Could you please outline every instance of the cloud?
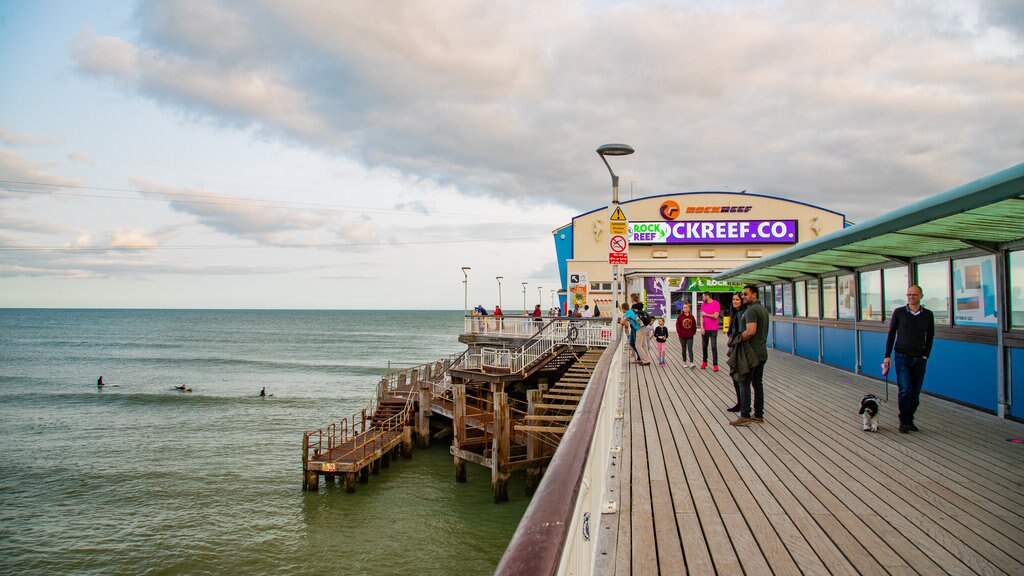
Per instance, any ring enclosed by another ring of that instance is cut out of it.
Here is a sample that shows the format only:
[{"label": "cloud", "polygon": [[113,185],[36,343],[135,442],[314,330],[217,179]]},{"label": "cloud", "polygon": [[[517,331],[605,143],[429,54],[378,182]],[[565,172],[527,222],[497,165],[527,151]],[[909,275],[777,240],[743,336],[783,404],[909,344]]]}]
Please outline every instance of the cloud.
[{"label": "cloud", "polygon": [[95,165],[95,160],[86,153],[74,150],[68,154],[67,158],[72,161],[79,162],[91,165]]},{"label": "cloud", "polygon": [[[608,177],[593,150],[602,143],[621,140],[636,147],[636,156],[614,160],[617,173],[648,195],[690,190],[742,189],[819,204],[861,220],[1018,162],[1024,154],[1024,78],[1020,3],[991,0],[974,9],[971,4],[904,3],[896,6],[852,1],[810,6],[805,2],[695,4],[526,2],[484,6],[467,0],[437,3],[295,1],[290,3],[177,0],[141,2],[133,41],[84,32],[71,52],[79,71],[182,111],[187,117],[246,128],[412,176],[457,186],[462,193],[517,199],[526,203],[550,200],[585,210],[607,201]],[[223,207],[190,210],[209,226],[258,237],[273,228],[258,216]]]},{"label": "cloud", "polygon": [[50,172],[43,166],[12,151],[0,148],[0,180],[5,180],[10,182],[0,182],[0,198],[25,197],[18,192],[36,192],[50,190],[49,186],[74,186],[83,184],[80,180],[69,178]]},{"label": "cloud", "polygon": [[53,140],[47,138],[25,134],[10,130],[0,127],[0,142],[10,145],[17,146],[30,146],[52,144]]},{"label": "cloud", "polygon": [[366,222],[342,216],[334,212],[294,209],[284,206],[260,203],[215,193],[203,189],[169,186],[134,178],[133,183],[145,197],[165,199],[172,210],[195,217],[200,224],[224,234],[273,246],[293,246],[312,245],[347,250],[360,249],[358,245],[373,242],[376,237],[372,226]]}]

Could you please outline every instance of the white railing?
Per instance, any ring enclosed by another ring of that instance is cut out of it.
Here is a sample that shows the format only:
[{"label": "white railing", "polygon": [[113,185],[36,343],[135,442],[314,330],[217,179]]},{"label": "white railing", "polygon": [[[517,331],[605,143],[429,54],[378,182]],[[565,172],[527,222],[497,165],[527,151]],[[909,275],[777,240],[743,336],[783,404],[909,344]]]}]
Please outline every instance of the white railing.
[{"label": "white railing", "polygon": [[609,369],[592,442],[590,446],[582,479],[561,557],[558,575],[577,575],[592,574],[595,564],[602,513],[606,512],[606,506],[613,505],[617,508],[618,504],[607,501],[608,471],[612,452],[621,450],[621,446],[614,446],[615,420],[621,416],[625,375],[624,366],[625,348],[624,343],[615,354]]},{"label": "white railing", "polygon": [[485,335],[519,338],[528,338],[540,330],[551,317],[509,316],[496,317],[492,316],[465,316],[464,321],[464,334]]},{"label": "white railing", "polygon": [[512,373],[521,372],[559,345],[579,345],[593,348],[608,346],[614,334],[610,318],[585,319],[579,318],[563,318],[551,320],[541,331],[534,330],[528,342],[518,349],[486,347],[482,347],[473,352],[467,353],[457,369],[480,370],[487,369]]}]

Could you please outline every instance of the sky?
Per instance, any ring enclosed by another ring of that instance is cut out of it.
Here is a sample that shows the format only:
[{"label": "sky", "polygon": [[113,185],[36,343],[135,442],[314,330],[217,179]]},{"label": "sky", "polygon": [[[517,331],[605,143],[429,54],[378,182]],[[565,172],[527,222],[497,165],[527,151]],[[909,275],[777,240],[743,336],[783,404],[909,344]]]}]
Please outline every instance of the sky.
[{"label": "sky", "polygon": [[627,142],[637,153],[612,160],[624,199],[692,191],[741,191],[784,197],[843,213],[853,222],[866,220],[1024,161],[1024,4],[1018,0],[840,1],[553,2],[258,0],[0,0],[0,307],[418,309],[461,309],[465,304],[514,309],[533,305],[551,306],[551,290],[560,286],[551,232],[575,216],[610,202],[610,177],[594,150],[604,143]]}]

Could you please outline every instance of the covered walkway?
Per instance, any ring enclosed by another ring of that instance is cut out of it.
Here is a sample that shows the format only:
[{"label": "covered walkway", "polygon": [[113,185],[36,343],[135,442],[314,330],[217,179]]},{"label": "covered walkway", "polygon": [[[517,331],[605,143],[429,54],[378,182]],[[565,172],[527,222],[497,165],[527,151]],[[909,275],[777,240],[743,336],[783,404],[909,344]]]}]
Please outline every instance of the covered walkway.
[{"label": "covered walkway", "polygon": [[618,502],[618,512],[601,516],[596,574],[1024,574],[1024,445],[1008,440],[1024,438],[1024,425],[924,394],[918,416],[919,433],[899,434],[894,385],[890,385],[890,401],[882,406],[879,433],[862,433],[857,409],[864,393],[886,394],[882,382],[772,350],[765,374],[766,403],[765,422],[744,429],[728,426],[735,394],[725,366],[719,372],[681,367],[678,340],[672,340],[667,367],[630,365],[625,400],[622,448],[612,467],[611,499]]}]

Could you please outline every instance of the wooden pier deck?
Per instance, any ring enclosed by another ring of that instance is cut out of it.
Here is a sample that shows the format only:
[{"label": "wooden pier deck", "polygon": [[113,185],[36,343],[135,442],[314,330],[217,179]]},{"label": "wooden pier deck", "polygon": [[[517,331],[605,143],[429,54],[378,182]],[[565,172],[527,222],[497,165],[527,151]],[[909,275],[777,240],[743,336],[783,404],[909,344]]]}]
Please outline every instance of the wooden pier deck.
[{"label": "wooden pier deck", "polygon": [[596,574],[685,574],[1024,574],[1024,446],[1007,440],[1024,437],[1024,425],[925,395],[917,415],[918,433],[899,434],[895,386],[890,384],[889,402],[882,405],[879,433],[862,432],[857,409],[864,393],[885,395],[882,383],[771,350],[765,373],[765,422],[744,428],[727,425],[736,416],[724,410],[736,399],[724,360],[725,345],[719,338],[722,371],[682,368],[678,340],[671,341],[667,367],[630,365],[621,454],[613,460],[612,498],[618,502],[618,512],[602,516]]}]

